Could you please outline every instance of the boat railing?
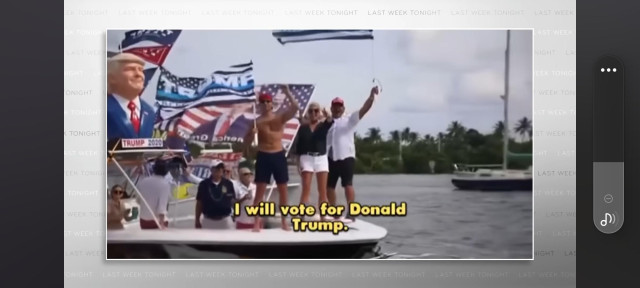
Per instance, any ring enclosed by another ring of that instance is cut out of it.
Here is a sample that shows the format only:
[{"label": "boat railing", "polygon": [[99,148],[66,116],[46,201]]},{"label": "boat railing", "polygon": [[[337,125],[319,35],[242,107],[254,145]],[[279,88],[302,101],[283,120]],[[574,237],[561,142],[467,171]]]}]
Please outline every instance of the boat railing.
[{"label": "boat railing", "polygon": [[453,164],[454,168],[454,172],[476,172],[477,170],[484,169],[491,169],[502,168],[502,164]]}]

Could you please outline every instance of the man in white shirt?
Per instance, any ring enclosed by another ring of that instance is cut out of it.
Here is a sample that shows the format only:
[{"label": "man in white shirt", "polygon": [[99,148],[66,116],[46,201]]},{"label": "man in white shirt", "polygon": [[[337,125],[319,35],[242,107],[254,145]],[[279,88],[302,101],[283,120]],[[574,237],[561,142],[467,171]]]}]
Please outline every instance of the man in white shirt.
[{"label": "man in white shirt", "polygon": [[335,190],[338,180],[341,179],[341,183],[345,190],[347,205],[355,201],[355,192],[353,186],[353,177],[355,165],[355,157],[356,153],[355,149],[354,136],[357,125],[362,118],[371,108],[375,98],[379,91],[377,85],[371,89],[369,96],[361,108],[357,111],[347,116],[344,115],[345,108],[343,100],[338,97],[334,98],[331,103],[331,112],[334,120],[334,124],[329,130],[327,137],[328,154],[329,162],[329,174],[327,184],[327,195],[329,202],[332,206],[336,206],[336,194]]},{"label": "man in white shirt", "polygon": [[140,196],[138,199],[140,207],[140,225],[142,229],[157,229],[159,228],[154,219],[154,215],[162,227],[163,228],[168,227],[167,214],[168,203],[171,196],[171,185],[166,181],[165,177],[168,173],[166,161],[158,159],[153,165],[153,175],[144,178],[138,182],[137,187],[141,197],[144,199],[149,206],[145,205]]},{"label": "man in white shirt", "polygon": [[253,205],[253,203],[256,191],[256,186],[253,182],[253,174],[251,170],[247,167],[243,167],[238,169],[240,181],[233,181],[236,186],[236,198],[240,205],[240,215],[235,219],[236,223],[236,229],[252,229],[254,226],[254,218],[247,215],[245,207]]},{"label": "man in white shirt", "polygon": [[[198,185],[203,179],[196,176],[191,173],[191,169],[188,167],[186,162],[181,159],[177,160],[172,160],[172,165],[168,168],[169,172],[164,178],[170,183],[171,187],[172,194],[172,198],[180,198],[180,195],[178,195],[178,190],[182,184],[190,183]],[[176,173],[178,172],[182,172],[182,175]]]}]

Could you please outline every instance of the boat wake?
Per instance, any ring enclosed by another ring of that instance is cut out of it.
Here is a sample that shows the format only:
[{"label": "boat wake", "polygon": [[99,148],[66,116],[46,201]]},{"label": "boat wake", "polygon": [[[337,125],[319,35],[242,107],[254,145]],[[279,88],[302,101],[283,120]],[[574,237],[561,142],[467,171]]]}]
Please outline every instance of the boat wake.
[{"label": "boat wake", "polygon": [[430,253],[425,253],[418,255],[412,255],[393,253],[383,253],[383,255],[377,257],[372,259],[461,259],[461,257],[450,255],[442,255]]}]

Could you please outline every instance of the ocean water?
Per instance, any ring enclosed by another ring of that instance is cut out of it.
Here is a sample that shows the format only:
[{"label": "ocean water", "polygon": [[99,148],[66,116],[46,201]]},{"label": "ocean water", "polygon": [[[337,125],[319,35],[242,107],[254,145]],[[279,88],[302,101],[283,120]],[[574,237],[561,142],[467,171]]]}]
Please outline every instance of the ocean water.
[{"label": "ocean water", "polygon": [[[456,190],[451,183],[451,175],[355,175],[354,182],[356,201],[364,205],[387,205],[391,202],[407,202],[407,217],[367,217],[363,216],[359,218],[386,228],[389,234],[380,243],[382,253],[398,253],[390,258],[441,258],[464,259],[532,259],[533,249],[532,216],[532,191],[495,192],[465,191]],[[345,204],[344,189],[337,187],[338,204]],[[297,203],[299,199],[299,191],[295,191],[289,198],[289,203]],[[311,199],[315,203],[317,199],[315,179],[312,185]],[[300,181],[298,175],[291,175],[292,184]],[[277,198],[275,190],[272,198]]]}]

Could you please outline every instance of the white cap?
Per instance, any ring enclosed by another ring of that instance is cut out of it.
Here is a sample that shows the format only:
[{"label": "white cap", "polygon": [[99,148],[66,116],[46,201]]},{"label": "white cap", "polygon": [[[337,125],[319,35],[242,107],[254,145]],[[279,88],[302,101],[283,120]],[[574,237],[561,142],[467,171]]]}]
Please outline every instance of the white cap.
[{"label": "white cap", "polygon": [[211,168],[217,168],[220,164],[224,165],[224,162],[220,160],[216,159],[212,160],[212,163]]}]

